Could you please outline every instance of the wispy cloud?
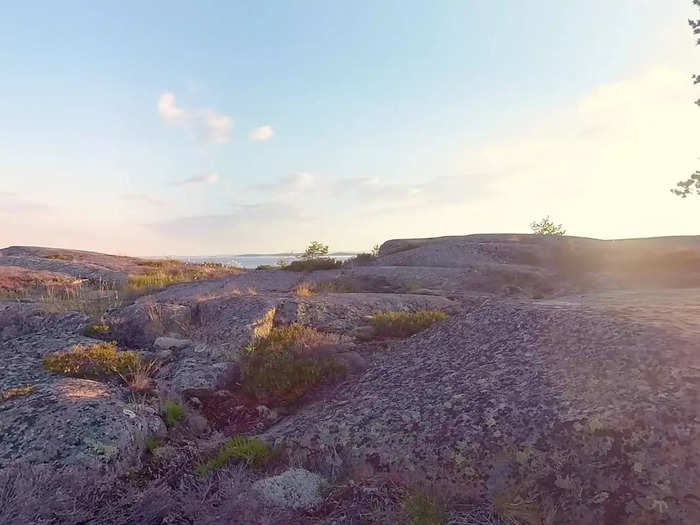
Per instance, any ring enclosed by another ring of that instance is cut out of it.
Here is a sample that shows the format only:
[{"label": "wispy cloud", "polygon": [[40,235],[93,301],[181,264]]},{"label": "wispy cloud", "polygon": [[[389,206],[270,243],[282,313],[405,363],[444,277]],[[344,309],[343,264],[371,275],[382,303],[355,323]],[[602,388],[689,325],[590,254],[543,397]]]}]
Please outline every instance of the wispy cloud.
[{"label": "wispy cloud", "polygon": [[312,189],[317,184],[317,178],[313,175],[307,172],[295,172],[277,179],[268,183],[264,183],[255,185],[250,188],[256,191],[261,191],[268,194],[281,195],[295,194]]},{"label": "wispy cloud", "polygon": [[183,180],[175,184],[178,185],[188,185],[195,184],[193,185],[206,184],[215,184],[219,182],[219,177],[218,173],[214,172],[207,173],[202,173]]},{"label": "wispy cloud", "polygon": [[268,125],[265,125],[254,128],[250,133],[249,138],[254,141],[266,141],[270,139],[275,135],[275,131],[272,126]]},{"label": "wispy cloud", "polygon": [[232,136],[233,128],[233,120],[230,116],[218,113],[208,108],[188,110],[178,106],[175,95],[171,92],[164,92],[159,97],[157,105],[159,114],[164,121],[170,125],[184,126],[201,139],[208,143],[221,144],[228,142]]},{"label": "wispy cloud", "polygon": [[127,194],[122,194],[121,198],[129,201],[140,202],[154,206],[163,206],[166,202],[160,199],[154,198],[146,194],[138,193],[129,193]]},{"label": "wispy cloud", "polygon": [[14,192],[0,192],[0,214],[5,213],[11,214],[28,213],[37,213],[49,211],[54,208],[50,205],[29,200]]}]

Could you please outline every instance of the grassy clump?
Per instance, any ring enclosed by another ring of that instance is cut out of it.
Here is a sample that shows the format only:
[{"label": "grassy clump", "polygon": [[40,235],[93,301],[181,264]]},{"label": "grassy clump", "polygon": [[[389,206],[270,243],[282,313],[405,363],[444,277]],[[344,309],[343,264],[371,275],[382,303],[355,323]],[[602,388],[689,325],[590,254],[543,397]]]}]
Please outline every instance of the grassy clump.
[{"label": "grassy clump", "polygon": [[294,324],[287,327],[273,328],[268,335],[257,340],[249,346],[241,368],[241,379],[243,388],[265,402],[283,404],[295,401],[324,381],[342,376],[346,371],[345,367],[331,358],[314,355],[313,349],[322,345],[337,343],[338,338],[298,324]]},{"label": "grassy clump", "polygon": [[46,370],[81,378],[100,377],[111,374],[128,376],[130,372],[140,364],[140,358],[134,351],[119,351],[114,342],[105,342],[87,346],[83,345],[77,345],[67,351],[56,352],[48,355],[43,359],[43,365]]},{"label": "grassy clump", "polygon": [[226,467],[230,460],[243,460],[247,466],[251,466],[255,468],[261,468],[271,457],[271,452],[267,444],[255,438],[240,435],[234,437],[222,445],[216,456],[206,461],[198,463],[195,469],[195,475],[202,477],[208,475],[217,470]]},{"label": "grassy clump", "polygon": [[35,391],[36,387],[32,385],[26,385],[21,387],[14,387],[0,393],[0,402],[8,401],[10,399],[21,396],[27,395]]},{"label": "grassy clump", "polygon": [[163,414],[167,426],[172,427],[180,421],[185,418],[185,412],[183,406],[178,403],[174,401],[168,401],[165,406]]},{"label": "grassy clump", "polygon": [[109,326],[104,324],[93,324],[86,327],[84,332],[86,336],[90,337],[94,337],[103,336],[109,332]]},{"label": "grassy clump", "polygon": [[370,323],[374,328],[377,335],[381,336],[396,337],[406,337],[421,331],[436,322],[446,319],[447,315],[444,311],[436,309],[428,309],[414,312],[390,311],[381,312],[373,315],[371,318]]},{"label": "grassy clump", "polygon": [[318,257],[320,258],[296,260],[291,262],[283,268],[286,270],[299,272],[306,271],[337,269],[342,266],[342,262],[329,257]]},{"label": "grassy clump", "polygon": [[144,273],[131,274],[128,278],[128,290],[147,290],[163,288],[172,284],[225,276],[239,273],[243,270],[237,267],[225,265],[220,263],[190,263],[169,259],[163,260],[145,260],[136,264],[145,268]]},{"label": "grassy clump", "polygon": [[422,490],[416,490],[404,501],[403,510],[407,523],[414,525],[441,525],[445,523],[447,518],[447,513],[442,503],[435,494]]}]

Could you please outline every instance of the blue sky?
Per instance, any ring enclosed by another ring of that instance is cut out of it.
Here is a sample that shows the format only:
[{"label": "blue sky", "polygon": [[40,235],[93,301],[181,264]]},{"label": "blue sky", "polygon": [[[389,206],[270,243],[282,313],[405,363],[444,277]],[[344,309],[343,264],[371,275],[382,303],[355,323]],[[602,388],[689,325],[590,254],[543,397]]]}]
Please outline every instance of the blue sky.
[{"label": "blue sky", "polygon": [[527,230],[528,222],[550,212],[574,234],[609,237],[697,233],[700,203],[675,201],[667,189],[696,167],[698,113],[693,113],[690,73],[700,69],[686,19],[693,14],[689,1],[632,0],[575,2],[477,0],[453,2],[119,2],[39,2],[4,6],[0,27],[0,244],[39,244],[138,254],[202,254],[299,249],[313,239],[325,240],[335,249],[365,249],[390,237]]}]

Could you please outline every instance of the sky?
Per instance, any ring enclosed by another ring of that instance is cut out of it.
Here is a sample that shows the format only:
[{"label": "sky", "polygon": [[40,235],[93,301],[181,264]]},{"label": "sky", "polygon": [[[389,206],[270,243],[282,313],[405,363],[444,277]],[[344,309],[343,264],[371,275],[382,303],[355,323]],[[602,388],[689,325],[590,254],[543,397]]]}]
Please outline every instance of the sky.
[{"label": "sky", "polygon": [[687,19],[700,16],[689,0],[494,1],[490,0],[363,1],[79,2],[12,2],[4,5],[0,25],[0,245],[40,245],[135,255],[204,255],[301,250],[312,240],[326,242],[332,250],[366,251],[386,239],[499,232],[528,232],[530,222],[549,215],[572,235],[608,238],[700,234],[700,198],[678,199],[668,190],[700,167],[700,111],[692,102],[699,97],[689,78],[700,69],[700,48],[694,45]]}]

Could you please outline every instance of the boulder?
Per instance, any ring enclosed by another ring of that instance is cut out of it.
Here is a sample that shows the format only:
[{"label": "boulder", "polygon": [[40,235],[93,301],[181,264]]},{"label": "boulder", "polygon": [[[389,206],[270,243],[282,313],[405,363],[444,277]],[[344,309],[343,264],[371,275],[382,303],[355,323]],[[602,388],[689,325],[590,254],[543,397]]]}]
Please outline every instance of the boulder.
[{"label": "boulder", "polygon": [[298,510],[310,510],[320,505],[322,501],[321,490],[325,480],[316,474],[300,468],[292,468],[278,475],[256,481],[253,485],[253,489],[259,493],[265,500],[271,504]]}]

